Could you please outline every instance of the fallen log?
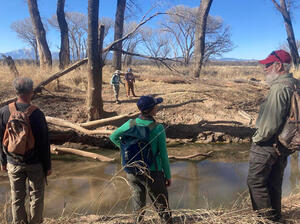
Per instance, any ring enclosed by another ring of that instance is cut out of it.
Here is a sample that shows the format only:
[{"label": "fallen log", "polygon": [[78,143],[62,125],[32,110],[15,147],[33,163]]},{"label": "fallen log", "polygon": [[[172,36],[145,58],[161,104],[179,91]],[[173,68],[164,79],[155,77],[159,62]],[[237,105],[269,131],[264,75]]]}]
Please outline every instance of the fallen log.
[{"label": "fallen log", "polygon": [[59,126],[71,128],[88,135],[108,135],[112,133],[112,131],[110,130],[89,130],[84,128],[79,125],[73,123],[69,121],[63,120],[63,119],[46,116],[46,121],[49,123]]},{"label": "fallen log", "polygon": [[168,158],[171,159],[178,159],[185,160],[194,158],[198,156],[209,157],[210,157],[213,152],[214,151],[210,151],[207,153],[198,153],[186,156],[179,156],[169,155]]},{"label": "fallen log", "polygon": [[[86,63],[87,63],[88,59],[86,58],[85,58],[81,60],[68,67],[67,68],[52,75],[48,78],[45,80],[41,82],[35,87],[33,91],[34,93],[35,94],[41,91],[45,86],[54,80],[64,75],[73,70]],[[12,98],[5,101],[1,102],[0,107],[1,107],[10,103],[17,100],[16,96],[15,98]]]},{"label": "fallen log", "polygon": [[51,153],[55,154],[64,153],[73,154],[85,157],[90,158],[103,162],[112,162],[116,160],[114,158],[110,158],[96,153],[88,152],[81,150],[71,148],[63,147],[52,145],[51,146]]},{"label": "fallen log", "polygon": [[115,122],[124,121],[122,120],[133,118],[139,115],[141,113],[139,112],[135,112],[133,113],[125,114],[103,119],[91,121],[84,123],[78,124],[82,127],[87,128],[91,128],[103,126],[114,123]]}]

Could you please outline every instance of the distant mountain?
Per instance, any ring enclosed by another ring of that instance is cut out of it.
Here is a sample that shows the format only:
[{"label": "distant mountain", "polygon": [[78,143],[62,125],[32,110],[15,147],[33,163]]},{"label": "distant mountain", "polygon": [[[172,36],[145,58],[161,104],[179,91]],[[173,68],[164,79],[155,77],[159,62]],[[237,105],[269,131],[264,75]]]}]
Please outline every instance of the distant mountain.
[{"label": "distant mountain", "polygon": [[213,58],[210,60],[215,61],[257,61],[254,59],[247,59],[233,58]]},{"label": "distant mountain", "polygon": [[[34,60],[35,58],[34,50],[32,49],[21,49],[17,50],[3,53],[0,53],[0,55],[5,54],[3,55],[10,56],[15,60],[26,59],[30,59]],[[54,60],[58,60],[59,58],[59,53],[57,52],[51,52],[53,61]]]}]

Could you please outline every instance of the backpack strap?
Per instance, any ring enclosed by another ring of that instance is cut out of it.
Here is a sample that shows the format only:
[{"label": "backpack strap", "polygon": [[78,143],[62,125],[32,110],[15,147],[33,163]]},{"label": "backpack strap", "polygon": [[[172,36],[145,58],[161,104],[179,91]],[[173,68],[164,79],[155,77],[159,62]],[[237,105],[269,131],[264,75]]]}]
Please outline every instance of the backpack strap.
[{"label": "backpack strap", "polygon": [[[37,108],[38,110],[38,107],[34,105],[29,105],[24,112],[28,117],[32,114],[32,112],[36,110]],[[16,107],[16,104],[17,103],[13,102],[8,105],[9,107],[10,114],[14,113],[18,111]]]},{"label": "backpack strap", "polygon": [[34,105],[29,105],[24,112],[28,117],[37,109],[38,109],[38,107]]},{"label": "backpack strap", "polygon": [[16,107],[15,102],[13,102],[8,105],[10,114],[17,112],[17,108]]}]

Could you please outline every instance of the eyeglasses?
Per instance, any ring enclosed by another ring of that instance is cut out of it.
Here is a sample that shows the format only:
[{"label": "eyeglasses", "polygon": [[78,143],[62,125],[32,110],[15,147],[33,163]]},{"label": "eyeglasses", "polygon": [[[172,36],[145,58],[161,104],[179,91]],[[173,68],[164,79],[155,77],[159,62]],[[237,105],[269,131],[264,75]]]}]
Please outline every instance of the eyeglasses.
[{"label": "eyeglasses", "polygon": [[274,55],[280,62],[280,63],[284,63],[282,61],[275,51],[273,51],[273,53],[272,51],[270,55]]},{"label": "eyeglasses", "polygon": [[269,68],[274,62],[269,63],[265,64],[265,68]]}]

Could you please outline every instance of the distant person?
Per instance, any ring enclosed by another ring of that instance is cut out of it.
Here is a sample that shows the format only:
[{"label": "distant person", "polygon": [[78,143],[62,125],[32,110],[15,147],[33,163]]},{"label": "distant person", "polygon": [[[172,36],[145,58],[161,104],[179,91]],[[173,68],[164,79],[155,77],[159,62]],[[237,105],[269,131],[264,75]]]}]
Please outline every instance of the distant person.
[{"label": "distant person", "polygon": [[130,67],[125,75],[125,77],[126,85],[125,83],[126,89],[126,94],[128,98],[130,95],[130,91],[131,91],[133,96],[136,97],[135,92],[134,94],[134,89],[135,77],[132,72],[132,70]]},{"label": "distant person", "polygon": [[[136,126],[143,127],[148,126],[150,131],[149,138],[150,150],[153,152],[144,157],[154,157],[152,165],[150,167],[150,172],[139,173],[141,172],[134,173],[130,172],[135,167],[128,167],[128,169],[124,168],[127,173],[127,178],[132,189],[133,208],[137,216],[138,223],[142,223],[145,210],[143,210],[146,205],[146,193],[147,191],[158,212],[159,215],[164,222],[169,224],[173,223],[171,217],[171,213],[169,209],[167,186],[168,188],[171,184],[171,175],[166,143],[166,136],[164,128],[162,124],[157,124],[154,118],[158,110],[157,104],[161,103],[164,99],[160,98],[155,98],[151,96],[141,96],[137,102],[137,106],[141,113],[138,118],[129,120],[111,134],[110,138],[112,142],[122,150],[121,144],[126,144],[122,138],[128,130]],[[145,150],[147,145],[140,150]],[[122,157],[123,163],[125,158]]]},{"label": "distant person", "polygon": [[[283,146],[278,140],[278,136],[281,131],[289,112],[291,97],[293,93],[293,86],[298,82],[289,71],[291,60],[290,54],[283,50],[274,51],[265,59],[258,62],[264,65],[265,78],[267,83],[270,87],[269,93],[265,101],[261,104],[258,117],[256,123],[256,131],[252,138],[253,142],[250,151],[249,171],[247,180],[252,204],[254,210],[258,210],[259,214],[266,217],[271,220],[276,221],[280,220],[282,215],[281,212],[282,185],[284,170],[287,164],[287,158],[291,151]],[[265,213],[264,209],[268,209]]]},{"label": "distant person", "polygon": [[120,83],[124,85],[125,85],[122,81],[120,76],[121,72],[120,70],[116,70],[114,74],[113,74],[111,78],[110,83],[113,87],[114,95],[115,93],[116,103],[120,104],[119,97]]},{"label": "distant person", "polygon": [[[51,174],[51,170],[50,149],[47,124],[43,112],[36,107],[30,104],[33,93],[33,80],[22,77],[14,79],[13,83],[17,96],[17,101],[5,106],[0,109],[0,133],[1,145],[0,152],[1,170],[7,171],[11,189],[12,210],[13,224],[37,224],[43,222],[44,196],[44,192],[46,177]],[[25,203],[26,192],[28,192],[30,204],[29,215],[26,214]]]}]

